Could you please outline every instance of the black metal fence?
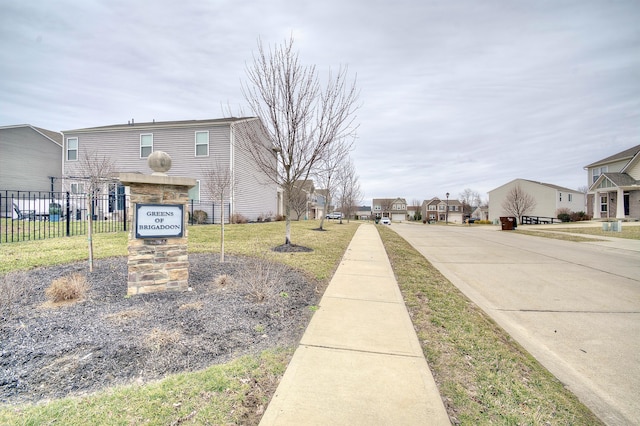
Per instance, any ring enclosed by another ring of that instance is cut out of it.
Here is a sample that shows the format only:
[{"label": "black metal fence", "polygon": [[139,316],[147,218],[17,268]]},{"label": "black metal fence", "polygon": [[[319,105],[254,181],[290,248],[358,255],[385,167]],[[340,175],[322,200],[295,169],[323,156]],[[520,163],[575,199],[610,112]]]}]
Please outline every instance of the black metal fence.
[{"label": "black metal fence", "polygon": [[16,242],[86,234],[88,218],[90,214],[94,221],[93,232],[97,233],[123,231],[129,229],[130,225],[127,221],[127,211],[129,207],[129,199],[124,193],[98,194],[90,198],[87,194],[72,194],[68,192],[44,192],[0,190],[0,243]]},{"label": "black metal fence", "polygon": [[[221,220],[221,213],[222,209],[220,203],[204,202],[195,202],[194,200],[190,200],[188,204],[188,222],[190,225],[199,224],[219,224]],[[229,224],[232,218],[230,217],[231,211],[231,207],[230,203],[224,203],[224,222]]]}]

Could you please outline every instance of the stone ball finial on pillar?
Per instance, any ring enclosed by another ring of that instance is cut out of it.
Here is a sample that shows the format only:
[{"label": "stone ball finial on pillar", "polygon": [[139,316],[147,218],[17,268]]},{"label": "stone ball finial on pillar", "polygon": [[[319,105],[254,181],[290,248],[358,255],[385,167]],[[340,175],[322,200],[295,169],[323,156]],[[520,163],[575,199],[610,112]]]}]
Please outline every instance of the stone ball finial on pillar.
[{"label": "stone ball finial on pillar", "polygon": [[172,164],[172,160],[170,156],[166,152],[160,151],[155,151],[149,155],[148,160],[148,165],[153,171],[152,175],[159,176],[167,176],[166,172],[171,169]]}]

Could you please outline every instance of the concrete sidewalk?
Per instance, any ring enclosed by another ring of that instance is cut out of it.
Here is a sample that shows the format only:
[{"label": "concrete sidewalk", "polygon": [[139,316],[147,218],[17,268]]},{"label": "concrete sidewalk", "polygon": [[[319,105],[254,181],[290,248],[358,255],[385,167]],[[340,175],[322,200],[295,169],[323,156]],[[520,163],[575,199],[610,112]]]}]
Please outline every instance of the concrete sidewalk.
[{"label": "concrete sidewalk", "polygon": [[379,235],[374,225],[364,224],[358,228],[307,329],[259,425],[450,425],[446,411],[422,351]]}]

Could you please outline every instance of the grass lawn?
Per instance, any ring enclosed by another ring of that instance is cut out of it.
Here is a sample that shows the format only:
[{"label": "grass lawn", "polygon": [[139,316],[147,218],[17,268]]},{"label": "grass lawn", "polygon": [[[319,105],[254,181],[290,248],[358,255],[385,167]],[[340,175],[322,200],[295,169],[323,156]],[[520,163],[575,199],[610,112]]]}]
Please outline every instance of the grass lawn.
[{"label": "grass lawn", "polygon": [[502,329],[467,298],[407,242],[389,228],[379,227],[380,232],[424,352],[449,412],[463,425],[485,425],[490,424],[513,425],[593,425],[602,424],[597,417]]},{"label": "grass lawn", "polygon": [[[216,365],[199,372],[172,375],[158,382],[117,387],[84,397],[73,397],[31,405],[0,407],[0,425],[83,424],[161,425],[168,424],[257,424],[261,415],[248,409],[257,399],[265,408],[270,396],[262,389],[273,389],[286,368],[295,348],[274,348],[258,355],[242,357],[224,365]],[[315,231],[319,221],[292,222],[292,242],[314,249],[309,253],[277,253],[269,250],[284,242],[285,223],[281,222],[225,226],[225,245],[227,254],[268,256],[297,268],[322,283],[327,283],[337,266],[357,227],[357,223],[325,223],[326,232]],[[86,235],[0,245],[0,273],[29,268],[86,260],[88,256]],[[219,252],[220,240],[220,227],[216,225],[189,226],[189,252]],[[113,233],[94,235],[95,258],[127,255],[127,233]]]},{"label": "grass lawn", "polygon": [[[473,305],[424,258],[389,228],[378,226],[423,348],[450,413],[463,425],[496,424],[523,424],[540,425],[553,424],[592,425],[601,423],[595,416],[489,318]],[[160,382],[114,388],[89,396],[61,399],[35,405],[0,408],[0,424],[34,425],[39,424],[257,424],[261,414],[248,412],[244,404],[255,397],[266,405],[270,396],[260,391],[271,386],[282,376],[293,352],[293,348],[274,348],[259,355],[240,358],[224,365],[213,366],[201,372],[171,375]],[[325,282],[331,277],[358,225],[326,223],[328,232],[313,231],[319,223],[310,221],[292,223],[292,242],[315,249],[310,253],[273,253],[270,248],[284,243],[284,223],[226,226],[225,240],[226,254],[266,255],[305,271],[312,277]],[[72,237],[59,240],[0,245],[0,264],[5,271],[86,259],[86,237]],[[220,226],[189,226],[189,250],[193,252],[218,251]],[[96,257],[126,254],[126,234],[100,234],[95,237]]]},{"label": "grass lawn", "polygon": [[633,224],[628,224],[623,222],[621,232],[603,231],[601,226],[597,227],[593,226],[574,227],[562,228],[546,228],[543,230],[539,230],[519,227],[516,231],[521,234],[578,242],[603,241],[607,240],[599,237],[608,237],[630,239],[640,240],[640,226]]}]

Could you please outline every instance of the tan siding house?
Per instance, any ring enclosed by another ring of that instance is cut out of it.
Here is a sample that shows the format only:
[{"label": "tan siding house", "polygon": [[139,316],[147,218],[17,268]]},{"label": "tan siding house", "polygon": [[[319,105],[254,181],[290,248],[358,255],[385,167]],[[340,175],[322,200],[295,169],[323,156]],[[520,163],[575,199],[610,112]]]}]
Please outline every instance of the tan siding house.
[{"label": "tan siding house", "polygon": [[556,218],[559,209],[566,208],[573,212],[584,211],[585,201],[585,197],[583,193],[579,191],[551,184],[522,179],[516,179],[488,192],[489,196],[489,220],[494,221],[499,220],[500,217],[512,215],[504,211],[503,204],[509,193],[514,187],[519,186],[525,193],[530,195],[536,200],[536,206],[524,215],[528,216],[534,216],[541,217]]},{"label": "tan siding house", "polygon": [[[463,212],[462,203],[458,200],[452,199],[446,200],[442,200],[437,197],[435,197],[429,200],[424,200],[421,206],[423,220],[431,223],[440,221],[454,223],[463,223]],[[447,212],[447,207],[448,209],[448,215]]]},{"label": "tan siding house", "polygon": [[379,219],[383,217],[387,217],[394,222],[402,222],[407,220],[407,201],[403,198],[397,198],[393,199],[389,198],[390,199],[373,199],[372,204],[372,215],[375,219]]},{"label": "tan siding house", "polygon": [[587,171],[589,187],[587,198],[587,213],[595,219],[625,219],[636,220],[640,219],[640,145],[638,145],[608,157],[585,166]]},{"label": "tan siding house", "polygon": [[279,213],[277,203],[277,185],[261,172],[247,156],[237,148],[235,124],[242,122],[250,126],[261,126],[257,118],[229,118],[223,119],[138,123],[130,122],[126,124],[64,131],[63,175],[65,187],[71,190],[79,187],[83,181],[80,165],[86,154],[112,157],[116,165],[116,172],[153,173],[147,163],[148,154],[155,151],[165,151],[172,157],[172,167],[168,175],[194,178],[199,183],[191,191],[194,209],[206,211],[210,222],[213,217],[219,222],[221,208],[219,200],[214,198],[208,189],[206,182],[207,173],[211,170],[229,170],[232,178],[232,189],[225,202],[225,218],[228,222],[229,208],[232,215],[241,215],[251,221],[267,215],[272,217]]}]

